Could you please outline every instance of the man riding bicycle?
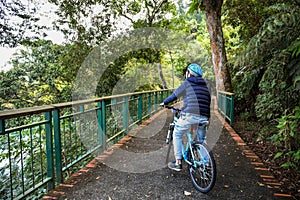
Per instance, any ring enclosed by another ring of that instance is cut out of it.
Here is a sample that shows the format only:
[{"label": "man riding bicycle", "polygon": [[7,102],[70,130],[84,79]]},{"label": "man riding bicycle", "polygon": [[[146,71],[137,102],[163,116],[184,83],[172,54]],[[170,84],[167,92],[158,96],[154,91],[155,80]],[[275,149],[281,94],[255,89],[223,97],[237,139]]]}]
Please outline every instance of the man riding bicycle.
[{"label": "man riding bicycle", "polygon": [[[168,97],[163,101],[162,105],[167,105],[172,102],[181,97],[183,97],[183,108],[179,119],[175,125],[173,136],[174,154],[176,161],[168,163],[168,167],[173,170],[178,171],[182,170],[182,135],[187,132],[191,125],[196,124],[209,120],[210,116],[210,106],[211,98],[210,94],[209,89],[206,82],[202,77],[203,75],[202,71],[201,66],[195,63],[192,63],[187,66],[186,74],[186,78],[184,82]],[[204,125],[202,126],[198,126],[197,131],[197,137],[200,142],[205,142],[206,134],[206,130]]]}]

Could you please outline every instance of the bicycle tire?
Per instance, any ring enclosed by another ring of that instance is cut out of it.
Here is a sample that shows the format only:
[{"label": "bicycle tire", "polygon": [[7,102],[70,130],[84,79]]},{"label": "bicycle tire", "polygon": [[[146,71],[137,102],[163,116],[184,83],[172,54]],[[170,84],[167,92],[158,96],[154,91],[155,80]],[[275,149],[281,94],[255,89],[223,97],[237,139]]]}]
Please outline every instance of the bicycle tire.
[{"label": "bicycle tire", "polygon": [[[199,191],[206,194],[207,193],[214,187],[216,180],[217,172],[216,167],[216,163],[212,152],[209,147],[204,143],[196,142],[192,145],[192,149],[195,158],[193,162],[191,152],[189,149],[188,159],[193,163],[196,159],[197,165],[197,167],[193,166],[194,165],[189,165],[188,169],[190,177],[195,188]],[[202,153],[205,152],[205,160],[203,157],[201,160],[200,149],[202,149]]]},{"label": "bicycle tire", "polygon": [[166,164],[168,164],[169,160],[169,156],[170,154],[173,141],[173,135],[174,125],[172,122],[169,126],[166,140],[167,146],[168,144],[166,159]]},{"label": "bicycle tire", "polygon": [[167,165],[169,161],[169,157],[172,145],[173,141],[172,143],[172,138],[170,138],[168,144],[168,146],[166,158],[166,163]]}]

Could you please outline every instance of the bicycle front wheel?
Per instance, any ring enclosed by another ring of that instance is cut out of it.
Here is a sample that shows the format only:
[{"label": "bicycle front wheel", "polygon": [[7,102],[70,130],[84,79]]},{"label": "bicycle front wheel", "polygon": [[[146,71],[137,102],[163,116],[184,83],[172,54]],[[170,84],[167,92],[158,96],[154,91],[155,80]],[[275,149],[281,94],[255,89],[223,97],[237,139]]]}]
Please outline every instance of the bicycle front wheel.
[{"label": "bicycle front wheel", "polygon": [[166,158],[166,164],[168,164],[169,160],[170,153],[172,148],[171,149],[173,141],[171,137],[168,143],[167,153]]},{"label": "bicycle front wheel", "polygon": [[168,164],[169,160],[169,156],[170,154],[173,141],[173,133],[174,125],[172,124],[170,124],[168,131],[166,141],[167,146],[168,144],[166,159],[166,164]]},{"label": "bicycle front wheel", "polygon": [[207,193],[214,187],[216,180],[217,171],[216,170],[216,165],[212,152],[208,146],[204,143],[196,142],[192,146],[192,152],[190,149],[188,157],[192,164],[188,168],[190,177],[195,188],[201,192],[203,193]]}]

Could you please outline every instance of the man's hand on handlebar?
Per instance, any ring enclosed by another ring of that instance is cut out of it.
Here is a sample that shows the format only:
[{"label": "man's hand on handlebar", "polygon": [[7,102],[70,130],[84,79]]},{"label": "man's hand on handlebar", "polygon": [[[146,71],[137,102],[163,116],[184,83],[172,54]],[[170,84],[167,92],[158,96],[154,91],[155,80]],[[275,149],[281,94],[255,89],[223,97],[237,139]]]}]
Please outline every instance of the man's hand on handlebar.
[{"label": "man's hand on handlebar", "polygon": [[164,108],[171,109],[176,109],[172,106],[166,105],[162,102],[161,104],[160,102],[160,106]]},{"label": "man's hand on handlebar", "polygon": [[160,106],[164,108],[165,108],[165,104],[163,103],[164,102],[160,103]]}]

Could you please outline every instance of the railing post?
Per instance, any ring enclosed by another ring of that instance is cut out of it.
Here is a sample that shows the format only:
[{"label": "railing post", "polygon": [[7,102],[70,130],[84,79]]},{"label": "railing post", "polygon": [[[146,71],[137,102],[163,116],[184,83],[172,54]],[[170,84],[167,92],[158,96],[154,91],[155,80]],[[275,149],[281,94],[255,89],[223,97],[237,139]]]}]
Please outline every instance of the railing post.
[{"label": "railing post", "polygon": [[110,100],[112,101],[111,102],[112,106],[117,104],[117,99],[115,98]]},{"label": "railing post", "polygon": [[56,110],[53,110],[53,121],[54,131],[55,151],[54,149],[55,155],[55,164],[56,180],[58,184],[63,183],[62,165],[61,150],[61,140],[60,121],[60,114],[58,109],[54,109]]},{"label": "railing post", "polygon": [[218,93],[217,97],[217,101],[218,111],[220,111],[220,94]]},{"label": "railing post", "polygon": [[234,122],[234,95],[233,93],[223,92],[218,91],[218,111],[223,115],[225,119],[229,120],[231,126]]},{"label": "railing post", "polygon": [[[8,148],[9,164],[9,171],[10,187],[10,196],[12,200],[14,198],[13,187],[12,172],[11,156],[10,149],[10,139],[8,135],[7,139],[8,143]],[[0,119],[0,135],[5,135],[5,120]]]},{"label": "railing post", "polygon": [[228,113],[227,109],[228,111],[227,104],[228,100],[227,102],[228,97],[227,99],[227,94],[224,94],[224,106],[223,104],[224,108],[224,113],[225,117],[226,117]]},{"label": "railing post", "polygon": [[99,154],[101,154],[104,150],[104,139],[103,124],[102,107],[102,101],[101,101],[97,103],[98,107],[97,112],[97,118],[98,134],[98,141],[100,145],[101,146],[99,150]]},{"label": "railing post", "polygon": [[46,137],[46,153],[47,171],[47,177],[50,178],[51,178],[51,180],[48,184],[48,190],[52,190],[55,186],[54,166],[53,155],[53,146],[52,127],[52,118],[51,111],[47,112],[45,112],[44,115],[45,120],[47,121],[45,125]]},{"label": "railing post", "polygon": [[5,123],[3,119],[0,119],[0,135],[4,135],[5,127]]},{"label": "railing post", "polygon": [[155,103],[154,101],[155,107],[155,112],[158,108],[158,103],[159,105],[158,100],[158,93],[156,90],[154,94],[155,94]]},{"label": "railing post", "polygon": [[231,96],[230,111],[231,111],[230,114],[230,124],[233,125],[234,121],[234,95]]},{"label": "railing post", "polygon": [[160,102],[161,104],[164,99],[163,98],[163,93],[165,92],[161,91],[160,92]]},{"label": "railing post", "polygon": [[151,93],[148,93],[148,99],[147,103],[148,101],[148,107],[147,105],[148,109],[148,113],[150,117],[151,113]]},{"label": "railing post", "polygon": [[102,122],[101,126],[102,124],[102,130],[103,142],[103,146],[105,150],[106,146],[106,104],[105,100],[102,100],[101,105],[102,116],[101,118]]},{"label": "railing post", "polygon": [[143,108],[142,97],[143,94],[138,94],[138,119],[140,124],[142,121],[142,112]]},{"label": "railing post", "polygon": [[80,105],[79,108],[80,112],[84,112],[85,108],[84,110],[84,105]]},{"label": "railing post", "polygon": [[129,103],[128,99],[128,95],[127,97],[123,97],[123,127],[125,131],[126,134],[128,131],[128,101]]}]

